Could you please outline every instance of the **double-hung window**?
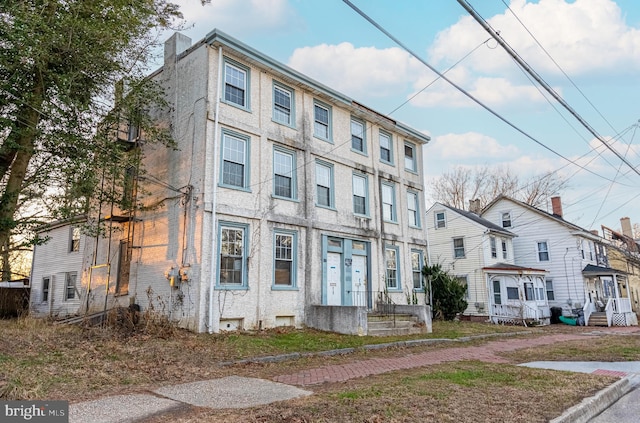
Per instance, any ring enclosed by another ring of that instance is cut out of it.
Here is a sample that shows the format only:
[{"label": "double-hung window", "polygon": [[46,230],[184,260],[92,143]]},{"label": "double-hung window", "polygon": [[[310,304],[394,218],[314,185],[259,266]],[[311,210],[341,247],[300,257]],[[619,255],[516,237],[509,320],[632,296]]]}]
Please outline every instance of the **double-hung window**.
[{"label": "double-hung window", "polygon": [[352,118],[351,121],[351,148],[356,151],[362,153],[366,153],[365,125],[364,122],[358,119]]},{"label": "double-hung window", "polygon": [[501,216],[502,216],[502,227],[504,228],[508,228],[512,226],[512,223],[511,216],[510,212],[503,212]]},{"label": "double-hung window", "polygon": [[542,262],[543,261],[549,261],[549,256],[548,243],[545,241],[541,241],[537,242],[537,253],[538,261]]},{"label": "double-hung window", "polygon": [[223,131],[222,144],[222,150],[221,185],[234,188],[246,189],[248,185],[249,168],[248,163],[249,138]]},{"label": "double-hung window", "polygon": [[502,257],[503,259],[507,259],[508,257],[507,247],[507,243],[506,240],[502,239],[501,241],[502,251]]},{"label": "double-hung window", "polygon": [[413,172],[417,172],[416,146],[411,143],[405,142],[404,149],[405,165],[405,169]]},{"label": "double-hung window", "polygon": [[50,289],[50,285],[51,277],[43,277],[42,282],[42,297],[41,301],[44,302],[48,302]]},{"label": "double-hung window", "polygon": [[409,226],[416,227],[420,227],[420,219],[419,198],[418,193],[413,191],[407,191],[408,216],[408,220]]},{"label": "double-hung window", "polygon": [[323,162],[316,162],[316,204],[320,206],[332,208],[334,207],[333,176],[333,166]]},{"label": "double-hung window", "polygon": [[398,247],[393,247],[389,246],[385,248],[386,274],[386,287],[389,289],[396,290],[400,289],[399,282],[400,278],[398,266]]},{"label": "double-hung window", "polygon": [[553,283],[552,279],[546,279],[545,282],[546,291],[547,299],[550,301],[554,301],[555,299]]},{"label": "double-hung window", "polygon": [[368,202],[367,189],[368,191],[367,176],[360,174],[353,174],[352,180],[353,192],[353,205],[354,213],[360,215],[368,215]]},{"label": "double-hung window", "polygon": [[276,197],[290,199],[296,199],[296,168],[295,153],[291,151],[276,147],[274,150],[273,169],[274,173],[274,196]]},{"label": "double-hung window", "polygon": [[233,62],[225,60],[224,69],[224,101],[248,110],[248,68]]},{"label": "double-hung window", "polygon": [[465,258],[465,254],[464,239],[461,237],[455,237],[457,238],[453,238],[454,256],[454,258],[458,259],[459,258]]},{"label": "double-hung window", "polygon": [[72,252],[78,252],[80,247],[80,236],[81,232],[79,227],[71,227],[69,251]]},{"label": "double-hung window", "polygon": [[379,131],[380,157],[381,161],[389,164],[393,164],[393,149],[392,144],[393,146],[392,138],[391,134],[385,132]]},{"label": "double-hung window", "polygon": [[490,236],[490,241],[491,257],[493,258],[497,258],[497,251],[496,238],[492,236],[491,238]]},{"label": "double-hung window", "polygon": [[274,83],[273,90],[273,120],[284,125],[293,126],[293,110],[294,91],[282,85]]},{"label": "double-hung window", "polygon": [[411,253],[412,275],[413,283],[413,288],[416,290],[424,290],[424,285],[422,273],[423,261],[423,252],[420,250],[412,250]]},{"label": "double-hung window", "polygon": [[446,216],[444,211],[439,211],[441,212],[436,212],[434,213],[435,223],[435,228],[438,229],[445,228],[446,226]]},{"label": "double-hung window", "polygon": [[314,102],[314,136],[321,139],[327,141],[331,141],[331,111],[330,107],[318,102]]},{"label": "double-hung window", "polygon": [[386,183],[381,183],[382,197],[382,211],[384,221],[393,222],[397,221],[396,211],[395,194],[395,189],[394,185]]},{"label": "double-hung window", "polygon": [[274,287],[281,288],[294,288],[296,285],[295,271],[296,253],[296,233],[285,231],[276,231],[274,234]]},{"label": "double-hung window", "polygon": [[75,294],[76,290],[77,272],[67,272],[65,276],[65,300],[70,300],[75,299],[76,295]]},{"label": "double-hung window", "polygon": [[244,225],[240,225],[221,222],[219,228],[219,273],[218,284],[220,287],[237,288],[245,287],[247,283],[246,257],[247,235],[248,226]]}]

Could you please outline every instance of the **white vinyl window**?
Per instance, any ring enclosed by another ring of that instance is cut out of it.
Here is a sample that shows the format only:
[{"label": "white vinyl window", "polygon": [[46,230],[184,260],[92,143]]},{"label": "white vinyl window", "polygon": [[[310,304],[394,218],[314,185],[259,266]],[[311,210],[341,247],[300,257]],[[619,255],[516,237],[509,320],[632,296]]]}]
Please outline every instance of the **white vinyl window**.
[{"label": "white vinyl window", "polygon": [[420,227],[420,217],[419,200],[418,193],[413,191],[407,191],[408,216],[408,220],[409,226],[416,227]]},{"label": "white vinyl window", "polygon": [[290,126],[292,126],[293,122],[292,115],[293,117],[293,105],[294,91],[279,84],[274,83],[273,90],[273,121]]},{"label": "white vinyl window", "polygon": [[362,153],[366,153],[365,123],[362,121],[353,117],[351,120],[351,148],[356,151]]},{"label": "white vinyl window", "polygon": [[76,290],[77,272],[67,272],[65,276],[65,300],[70,300],[75,299],[76,295]]},{"label": "white vinyl window", "polygon": [[390,222],[396,222],[397,220],[396,212],[395,193],[395,189],[394,185],[383,183],[381,186],[382,194],[382,198],[383,220]]},{"label": "white vinyl window", "polygon": [[294,199],[296,198],[296,190],[295,155],[293,152],[279,148],[274,148],[274,155],[273,169],[274,173],[274,196],[279,198]]},{"label": "white vinyl window", "polygon": [[246,109],[248,108],[248,98],[247,94],[248,76],[248,68],[226,60],[224,67],[224,101]]},{"label": "white vinyl window", "polygon": [[542,262],[543,261],[549,261],[549,254],[548,245],[546,241],[541,241],[537,242],[537,253],[538,261]]},{"label": "white vinyl window", "polygon": [[333,166],[320,162],[316,162],[316,201],[317,205],[325,207],[334,207],[333,178]]},{"label": "white vinyl window", "polygon": [[435,223],[435,228],[438,229],[445,228],[446,226],[446,216],[444,211],[440,211],[442,212],[436,212],[434,213]]},{"label": "white vinyl window", "polygon": [[323,104],[316,102],[314,105],[314,136],[327,141],[331,141],[331,109]]},{"label": "white vinyl window", "polygon": [[458,259],[459,258],[465,258],[465,254],[464,239],[461,237],[455,237],[457,238],[453,238],[454,256],[454,258]]},{"label": "white vinyl window", "polygon": [[354,174],[352,183],[353,187],[353,203],[354,213],[360,215],[369,215],[368,207],[367,185],[367,179],[365,175],[358,174]]}]

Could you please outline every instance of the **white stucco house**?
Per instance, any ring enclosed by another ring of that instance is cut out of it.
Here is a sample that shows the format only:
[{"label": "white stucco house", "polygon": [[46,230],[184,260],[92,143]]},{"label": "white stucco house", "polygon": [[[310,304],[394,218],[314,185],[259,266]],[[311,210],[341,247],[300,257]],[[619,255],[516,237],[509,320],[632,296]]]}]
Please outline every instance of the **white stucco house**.
[{"label": "white stucco house", "polygon": [[550,311],[545,290],[545,270],[538,267],[519,266],[515,262],[513,245],[516,235],[510,231],[481,217],[475,213],[459,209],[436,202],[427,212],[427,228],[431,263],[439,263],[445,271],[457,278],[459,282],[467,286],[467,308],[461,318],[476,321],[490,321],[496,323],[521,323],[549,324]]},{"label": "white stucco house", "polygon": [[[172,128],[177,150],[145,145],[144,134],[135,133],[135,148],[143,149],[145,174],[135,182],[145,194],[136,200],[152,207],[137,209],[134,215],[104,207],[97,217],[116,229],[84,248],[83,268],[77,271],[81,313],[131,304],[161,312],[183,326],[199,332],[284,326],[309,326],[352,333],[367,333],[367,312],[374,311],[379,300],[405,306],[408,292],[423,295],[420,271],[426,258],[426,231],[424,222],[423,149],[430,137],[372,109],[276,61],[216,29],[194,45],[185,35],[175,34],[165,44],[164,65],[149,77],[163,84],[171,109],[155,112],[159,124]],[[35,282],[45,272],[34,263]],[[421,297],[418,315],[424,316],[425,300]]]},{"label": "white stucco house", "polygon": [[589,231],[563,219],[562,206],[560,197],[551,197],[552,211],[548,212],[505,196],[500,196],[494,200],[482,211],[481,216],[493,223],[517,235],[513,242],[515,263],[521,266],[539,268],[547,271],[545,283],[546,296],[551,307],[561,307],[563,315],[575,315],[577,310],[583,310],[587,324],[622,325],[637,324],[637,318],[632,311],[626,288],[627,280],[625,272],[609,268],[605,241],[598,235],[598,231]]}]

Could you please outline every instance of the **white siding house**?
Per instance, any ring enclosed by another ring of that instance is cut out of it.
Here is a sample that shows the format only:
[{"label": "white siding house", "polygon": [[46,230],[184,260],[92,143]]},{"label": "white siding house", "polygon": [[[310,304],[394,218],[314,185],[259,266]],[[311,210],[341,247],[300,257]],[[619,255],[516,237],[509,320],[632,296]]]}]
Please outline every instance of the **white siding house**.
[{"label": "white siding house", "polygon": [[[137,304],[144,310],[158,310],[183,326],[200,332],[239,329],[258,329],[285,325],[340,329],[349,333],[366,333],[366,310],[374,310],[383,293],[396,304],[406,304],[407,294],[421,288],[420,270],[426,258],[426,234],[424,222],[423,147],[430,137],[378,113],[272,59],[216,29],[197,44],[177,33],[165,45],[165,65],[150,76],[164,86],[171,109],[156,112],[157,123],[171,128],[177,144],[176,150],[136,143],[143,150],[146,174],[136,182],[145,194],[136,200],[150,207],[136,210],[135,215],[104,209],[99,218],[120,229],[97,241],[97,253],[83,273],[81,294],[91,310],[101,310],[106,298],[109,307]],[[348,317],[337,319],[343,311]]]},{"label": "white siding house", "polygon": [[514,252],[513,247],[515,234],[473,213],[455,208],[436,202],[427,212],[430,259],[433,264],[438,263],[446,271],[467,286],[467,298],[468,306],[462,317],[470,320],[500,322],[524,322],[549,323],[549,309],[544,292],[544,279],[545,271],[538,268],[517,266],[514,261]]},{"label": "white siding house", "polygon": [[607,309],[609,325],[615,322],[614,314],[620,316],[616,319],[627,321],[625,317],[631,310],[629,299],[620,295],[621,291],[617,285],[624,279],[623,273],[608,267],[605,244],[597,234],[584,229],[563,219],[560,197],[552,197],[553,212],[549,213],[527,204],[501,195],[488,205],[482,212],[482,217],[516,234],[514,241],[515,263],[521,266],[541,268],[547,271],[545,289],[550,306],[562,308],[563,315],[576,315],[577,310],[583,310],[587,323],[591,314]]}]

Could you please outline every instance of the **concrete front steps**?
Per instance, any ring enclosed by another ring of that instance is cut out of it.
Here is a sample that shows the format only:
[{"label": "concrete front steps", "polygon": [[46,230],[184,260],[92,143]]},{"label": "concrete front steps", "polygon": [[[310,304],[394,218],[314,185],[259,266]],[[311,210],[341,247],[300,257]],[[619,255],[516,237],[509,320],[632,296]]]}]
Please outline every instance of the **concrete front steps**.
[{"label": "concrete front steps", "polygon": [[588,326],[602,326],[606,327],[608,326],[606,312],[594,312],[589,316]]},{"label": "concrete front steps", "polygon": [[367,315],[368,325],[368,331],[367,335],[372,336],[397,336],[428,333],[425,325],[418,322],[417,317],[409,314],[379,314],[371,313]]}]

